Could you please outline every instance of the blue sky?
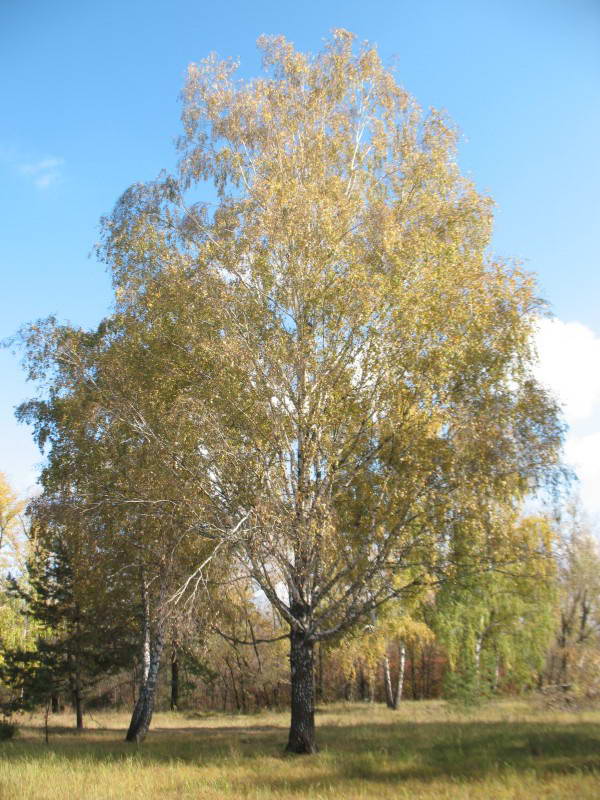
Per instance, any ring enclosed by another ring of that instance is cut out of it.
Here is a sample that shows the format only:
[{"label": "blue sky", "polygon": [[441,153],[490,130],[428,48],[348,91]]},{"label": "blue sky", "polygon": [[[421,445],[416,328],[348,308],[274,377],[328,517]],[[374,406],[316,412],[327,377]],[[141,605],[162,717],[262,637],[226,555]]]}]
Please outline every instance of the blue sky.
[{"label": "blue sky", "polygon": [[[2,115],[0,126],[0,307],[0,338],[12,334],[20,325],[52,312],[76,324],[93,325],[109,310],[110,286],[103,267],[91,257],[100,219],[130,183],[150,179],[175,161],[173,141],[180,131],[178,98],[187,64],[212,52],[241,59],[241,75],[251,77],[261,70],[255,40],[262,33],[283,33],[302,50],[318,50],[331,28],[344,27],[377,44],[385,60],[396,65],[397,79],[425,106],[444,108],[462,130],[460,165],[497,203],[494,249],[499,255],[521,257],[535,273],[559,321],[541,333],[542,375],[563,397],[572,427],[566,455],[578,464],[587,506],[599,511],[600,469],[600,0],[388,0],[333,2],[193,2],[189,0],[105,0],[100,3],[59,0],[4,0],[0,5],[0,56]],[[6,351],[0,353],[0,467],[21,491],[33,482],[38,455],[27,430],[13,421],[13,406],[31,393],[18,367],[18,359]]]}]

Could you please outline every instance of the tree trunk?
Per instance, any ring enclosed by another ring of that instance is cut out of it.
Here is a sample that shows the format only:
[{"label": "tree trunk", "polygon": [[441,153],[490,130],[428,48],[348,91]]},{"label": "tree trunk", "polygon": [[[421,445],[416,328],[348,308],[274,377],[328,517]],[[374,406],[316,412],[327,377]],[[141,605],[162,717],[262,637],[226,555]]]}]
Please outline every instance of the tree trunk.
[{"label": "tree trunk", "polygon": [[324,686],[323,649],[322,642],[319,642],[318,649],[317,679],[316,684],[316,700],[319,704],[323,702],[324,692]]},{"label": "tree trunk", "polygon": [[568,680],[569,668],[569,654],[566,648],[562,652],[560,661],[559,674],[560,678],[558,682],[562,684],[567,684]]},{"label": "tree trunk", "polygon": [[51,710],[52,714],[56,714],[59,713],[60,708],[58,707],[60,706],[59,699],[59,695],[55,693],[51,695]]},{"label": "tree trunk", "polygon": [[231,683],[232,687],[237,711],[241,711],[241,706],[238,692],[234,674],[232,666],[228,658],[225,658],[225,662],[228,668],[231,678]]},{"label": "tree trunk", "polygon": [[245,685],[243,668],[240,667],[240,687],[241,709],[242,713],[245,714],[247,713],[246,690]]},{"label": "tree trunk", "polygon": [[314,712],[315,689],[314,684],[314,643],[306,638],[304,633],[292,630],[290,634],[291,697],[291,723],[287,748],[288,752],[300,754],[310,754],[316,752]]},{"label": "tree trunk", "polygon": [[130,742],[143,740],[148,732],[153,712],[159,667],[164,644],[164,630],[159,625],[150,655],[150,659],[147,679],[142,685],[126,737],[126,741]]},{"label": "tree trunk", "polygon": [[50,705],[47,701],[45,705],[44,722],[44,726],[45,742],[47,746],[49,743],[49,726],[48,721],[49,715]]},{"label": "tree trunk", "polygon": [[[140,582],[142,605],[142,676],[140,689],[126,737],[126,741],[130,742],[143,740],[148,732],[153,712],[159,667],[164,645],[165,631],[165,619],[160,619],[156,627],[156,634],[153,643],[151,635],[150,602],[144,567],[140,566]],[[163,592],[161,588],[161,599],[158,604],[160,609],[162,604]]]},{"label": "tree trunk", "polygon": [[483,633],[481,633],[476,636],[474,658],[475,656],[475,669],[477,678],[480,678],[480,673],[481,655],[483,643]]},{"label": "tree trunk", "polygon": [[75,708],[76,716],[76,728],[78,731],[83,730],[83,718],[82,703],[81,692],[77,681],[73,699]]},{"label": "tree trunk", "polygon": [[150,669],[151,651],[150,605],[144,568],[140,566],[140,579],[142,606],[142,685],[147,681]]},{"label": "tree trunk", "polygon": [[424,693],[426,698],[430,700],[432,693],[432,649],[429,644],[424,650],[425,654],[425,682]]},{"label": "tree trunk", "polygon": [[242,713],[246,715],[247,711],[246,692],[245,673],[248,667],[247,663],[245,659],[241,659],[236,645],[234,648],[240,679],[239,677],[240,688],[241,708]]},{"label": "tree trunk", "polygon": [[383,665],[384,683],[386,703],[388,708],[395,708],[391,679],[389,659],[386,653],[383,659]]},{"label": "tree trunk", "polygon": [[83,729],[82,696],[81,698],[81,681],[78,666],[73,664],[73,659],[71,655],[70,659],[72,671],[69,680],[71,695],[72,708],[75,712],[76,720],[76,729],[79,731]]},{"label": "tree trunk", "polygon": [[360,698],[363,702],[369,700],[369,688],[367,676],[366,677],[364,666],[361,659],[360,664],[360,670],[358,674],[358,690]]},{"label": "tree trunk", "polygon": [[177,710],[178,706],[179,692],[179,670],[178,655],[176,647],[173,647],[171,658],[171,691],[170,706],[171,710]]},{"label": "tree trunk", "polygon": [[399,651],[399,658],[398,675],[395,694],[393,698],[393,708],[397,710],[399,706],[402,696],[405,672],[406,650],[405,646],[401,644]]},{"label": "tree trunk", "polygon": [[499,681],[500,677],[500,662],[498,656],[496,656],[493,682],[492,689],[494,693],[498,690]]},{"label": "tree trunk", "polygon": [[415,666],[416,654],[414,644],[410,650],[410,665],[411,679],[412,699],[417,700],[418,698],[417,690],[416,671]]},{"label": "tree trunk", "polygon": [[76,716],[76,727],[77,731],[83,730],[82,692],[81,669],[81,653],[80,644],[81,640],[80,633],[80,612],[78,604],[76,607],[76,640],[75,663],[74,686],[74,696]]}]

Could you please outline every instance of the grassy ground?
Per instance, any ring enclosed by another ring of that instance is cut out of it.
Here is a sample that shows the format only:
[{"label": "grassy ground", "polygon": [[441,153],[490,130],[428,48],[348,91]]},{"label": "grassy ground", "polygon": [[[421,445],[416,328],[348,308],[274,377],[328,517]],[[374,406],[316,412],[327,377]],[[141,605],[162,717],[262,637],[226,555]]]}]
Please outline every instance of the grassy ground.
[{"label": "grassy ground", "polygon": [[44,743],[40,719],[24,717],[18,739],[0,743],[0,800],[86,800],[174,798],[204,800],[227,798],[343,798],[347,800],[358,798],[413,798],[504,800],[508,798],[569,798],[575,800],[600,798],[600,712],[574,713],[545,712],[523,702],[506,701],[494,703],[470,714],[462,714],[437,701],[416,703],[406,702],[398,713],[377,705],[347,704],[326,707],[317,714],[320,753],[315,756],[293,757],[282,754],[289,715],[272,712],[254,716],[200,715],[186,712],[155,714],[152,731],[140,748],[122,742],[128,720],[125,714],[99,714],[86,718],[87,730],[78,736],[73,730],[71,716],[54,717],[49,746]]}]

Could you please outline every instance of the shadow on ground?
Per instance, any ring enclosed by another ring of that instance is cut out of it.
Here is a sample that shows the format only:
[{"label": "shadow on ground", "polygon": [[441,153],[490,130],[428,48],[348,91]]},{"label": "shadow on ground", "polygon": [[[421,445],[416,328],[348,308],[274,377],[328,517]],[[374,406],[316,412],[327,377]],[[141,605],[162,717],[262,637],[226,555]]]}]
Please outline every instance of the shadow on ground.
[{"label": "shadow on ground", "polygon": [[155,728],[140,747],[123,742],[124,733],[113,729],[91,728],[78,736],[72,729],[52,728],[50,744],[45,745],[38,729],[24,727],[22,739],[0,744],[0,759],[46,758],[50,752],[63,759],[108,762],[119,762],[133,757],[139,760],[140,766],[176,762],[198,766],[226,766],[235,757],[236,768],[228,773],[229,781],[235,788],[237,768],[241,765],[244,775],[238,779],[247,787],[250,779],[255,790],[285,791],[301,795],[316,784],[315,768],[319,782],[331,788],[342,782],[361,781],[374,786],[399,784],[409,779],[427,782],[440,778],[476,780],[505,769],[534,773],[540,777],[586,770],[600,773],[600,725],[584,722],[557,723],[456,721],[408,722],[393,721],[359,724],[322,724],[318,730],[320,754],[307,758],[311,769],[286,769],[291,758],[301,765],[302,758],[284,755],[283,750],[287,732],[284,725],[241,725],[237,727],[209,727]]}]

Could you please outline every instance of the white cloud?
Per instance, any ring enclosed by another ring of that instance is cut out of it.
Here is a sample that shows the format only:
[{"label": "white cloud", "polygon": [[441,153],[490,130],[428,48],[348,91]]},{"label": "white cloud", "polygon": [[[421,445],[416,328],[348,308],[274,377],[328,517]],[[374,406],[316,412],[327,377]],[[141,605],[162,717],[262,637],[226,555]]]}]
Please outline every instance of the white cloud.
[{"label": "white cloud", "polygon": [[565,459],[575,470],[580,482],[579,493],[586,509],[592,512],[600,512],[600,431],[588,435],[568,437],[565,447]]},{"label": "white cloud", "polygon": [[552,391],[562,404],[565,418],[570,427],[565,444],[564,459],[567,465],[573,469],[579,479],[578,492],[585,508],[590,512],[600,512],[600,337],[590,328],[579,322],[564,322],[558,319],[542,319],[539,324],[537,343],[540,360],[536,371],[538,379]]},{"label": "white cloud", "polygon": [[588,327],[578,322],[564,322],[558,319],[540,319],[537,340],[540,362],[536,371],[538,379],[553,391],[562,403],[566,421],[570,424],[593,417],[595,411],[600,409],[600,338]]},{"label": "white cloud", "polygon": [[64,163],[64,159],[57,157],[47,157],[36,162],[30,163],[19,163],[18,168],[20,173],[31,178],[38,189],[45,189],[60,180]]}]

